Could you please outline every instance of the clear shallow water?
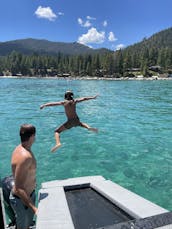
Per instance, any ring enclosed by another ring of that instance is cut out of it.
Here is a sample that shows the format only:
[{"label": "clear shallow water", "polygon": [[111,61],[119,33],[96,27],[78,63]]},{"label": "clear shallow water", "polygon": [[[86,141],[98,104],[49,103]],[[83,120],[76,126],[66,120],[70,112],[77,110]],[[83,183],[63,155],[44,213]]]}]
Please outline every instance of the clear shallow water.
[{"label": "clear shallow water", "polygon": [[[41,182],[57,179],[62,179],[79,176],[97,175],[101,175],[131,190],[171,211],[172,209],[172,102],[172,81],[116,81],[76,80],[38,79],[15,79],[1,78],[0,81],[0,140],[1,144],[0,149],[0,175],[3,177],[11,173],[10,166],[11,153],[20,140],[18,134],[21,123],[33,123],[37,128],[37,134],[36,141],[33,148],[38,164],[37,176],[38,186],[39,190]],[[54,144],[54,129],[66,120],[62,106],[51,107],[40,110],[39,107],[44,102],[63,100],[64,92],[69,89],[73,89],[75,97],[88,96],[97,94],[101,94],[97,99],[88,101],[78,104],[77,109],[80,120],[100,129],[98,134],[93,133],[78,127],[62,133],[61,138],[62,146],[56,153],[52,154],[50,150]]]}]

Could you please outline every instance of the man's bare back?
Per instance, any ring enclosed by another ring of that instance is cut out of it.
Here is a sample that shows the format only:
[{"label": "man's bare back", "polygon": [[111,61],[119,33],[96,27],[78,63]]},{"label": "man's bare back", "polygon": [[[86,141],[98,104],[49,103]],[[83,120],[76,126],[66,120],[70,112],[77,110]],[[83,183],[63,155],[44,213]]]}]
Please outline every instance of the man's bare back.
[{"label": "man's bare back", "polygon": [[69,100],[71,101],[65,100],[64,103],[65,112],[68,119],[73,119],[79,116],[77,114],[76,111],[76,101],[74,100]]}]

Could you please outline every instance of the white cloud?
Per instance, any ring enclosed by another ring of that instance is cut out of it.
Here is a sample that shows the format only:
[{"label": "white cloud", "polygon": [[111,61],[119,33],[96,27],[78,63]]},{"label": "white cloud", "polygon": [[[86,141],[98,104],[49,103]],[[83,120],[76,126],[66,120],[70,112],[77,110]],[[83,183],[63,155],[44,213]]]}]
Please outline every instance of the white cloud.
[{"label": "white cloud", "polygon": [[83,20],[80,18],[78,18],[78,24],[82,25],[83,24]]},{"label": "white cloud", "polygon": [[91,27],[92,24],[91,24],[89,20],[87,20],[83,25],[83,27]]},{"label": "white cloud", "polygon": [[58,12],[59,17],[60,16],[64,16],[64,13],[62,12]]},{"label": "white cloud", "polygon": [[107,21],[105,21],[107,20],[103,21],[103,26],[106,27],[107,25]]},{"label": "white cloud", "polygon": [[89,16],[85,17],[89,20],[96,20],[96,18]]},{"label": "white cloud", "polygon": [[80,18],[78,18],[78,24],[82,26],[83,27],[91,27],[92,24],[91,24],[89,20],[86,20],[85,22]]},{"label": "white cloud", "polygon": [[124,48],[126,46],[124,44],[120,44],[116,46],[116,50],[119,50]]},{"label": "white cloud", "polygon": [[84,44],[93,43],[103,43],[105,40],[105,32],[101,31],[103,32],[98,32],[96,28],[92,27],[91,30],[90,28],[86,34],[82,34],[78,39],[78,43]]},{"label": "white cloud", "polygon": [[45,7],[39,6],[35,12],[35,14],[36,14],[38,18],[42,18],[47,19],[51,21],[54,21],[57,17],[57,15],[53,13],[52,9],[49,7]]},{"label": "white cloud", "polygon": [[116,41],[117,39],[114,34],[113,32],[109,32],[108,39],[110,42]]}]

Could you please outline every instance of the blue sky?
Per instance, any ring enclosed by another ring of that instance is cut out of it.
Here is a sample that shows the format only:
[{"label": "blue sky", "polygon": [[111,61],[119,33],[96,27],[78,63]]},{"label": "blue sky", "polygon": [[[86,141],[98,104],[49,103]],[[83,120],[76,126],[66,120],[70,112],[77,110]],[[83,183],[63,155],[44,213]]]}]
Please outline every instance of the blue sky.
[{"label": "blue sky", "polygon": [[65,42],[78,42],[93,48],[99,48],[103,47],[115,50],[142,41],[143,38],[148,37],[162,30],[172,27],[172,0],[0,0],[0,42],[28,38],[45,39],[50,41]]}]

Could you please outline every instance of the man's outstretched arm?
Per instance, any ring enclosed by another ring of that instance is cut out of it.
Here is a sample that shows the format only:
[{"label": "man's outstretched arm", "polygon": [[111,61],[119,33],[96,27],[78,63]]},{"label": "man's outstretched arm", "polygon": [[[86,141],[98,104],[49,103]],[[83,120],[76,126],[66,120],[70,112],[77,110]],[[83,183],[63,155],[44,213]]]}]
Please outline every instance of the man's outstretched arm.
[{"label": "man's outstretched arm", "polygon": [[64,105],[64,101],[59,101],[61,102],[53,102],[42,104],[40,107],[40,109],[43,109],[44,107],[53,106]]},{"label": "man's outstretched arm", "polygon": [[97,95],[88,97],[84,97],[76,99],[75,101],[77,102],[88,101],[86,100],[96,99],[98,97],[98,93]]}]

